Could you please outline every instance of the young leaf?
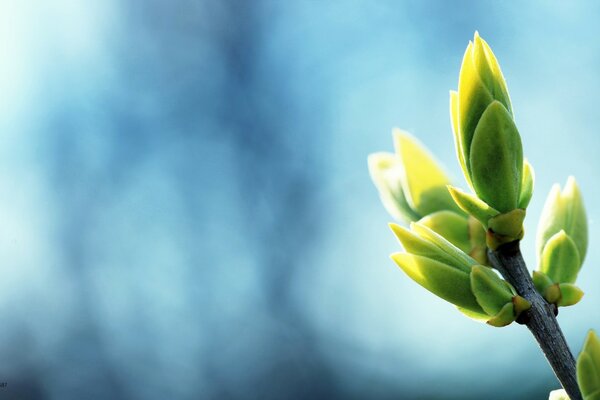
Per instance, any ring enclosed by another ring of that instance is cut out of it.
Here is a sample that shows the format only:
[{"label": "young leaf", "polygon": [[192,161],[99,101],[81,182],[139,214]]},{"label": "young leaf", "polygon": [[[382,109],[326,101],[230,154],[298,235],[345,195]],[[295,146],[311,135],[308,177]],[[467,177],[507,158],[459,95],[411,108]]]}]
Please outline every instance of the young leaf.
[{"label": "young leaf", "polygon": [[397,264],[409,277],[429,291],[441,298],[457,306],[479,313],[484,313],[471,291],[469,275],[465,272],[454,268],[435,260],[420,256],[403,253],[392,254],[392,258]]},{"label": "young leaf", "polygon": [[499,101],[493,101],[482,115],[476,128],[472,141],[469,162],[471,173],[472,182],[478,197],[491,206],[501,212],[507,212],[517,208],[521,189],[523,162],[522,144],[519,133],[507,109]]}]

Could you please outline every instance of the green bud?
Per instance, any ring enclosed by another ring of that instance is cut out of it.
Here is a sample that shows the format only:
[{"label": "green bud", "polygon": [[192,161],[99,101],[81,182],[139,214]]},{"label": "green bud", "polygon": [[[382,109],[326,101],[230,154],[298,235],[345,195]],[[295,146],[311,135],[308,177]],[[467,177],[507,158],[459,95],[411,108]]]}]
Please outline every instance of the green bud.
[{"label": "green bud", "polygon": [[491,207],[501,212],[508,212],[528,202],[532,191],[528,185],[523,195],[523,202],[520,202],[522,183],[529,185],[529,181],[524,182],[522,147],[520,137],[513,120],[512,108],[505,81],[496,58],[487,43],[476,33],[473,42],[469,43],[463,59],[459,79],[459,91],[450,93],[450,112],[458,158],[468,183],[478,196]]},{"label": "green bud", "polygon": [[588,236],[587,217],[581,194],[575,179],[570,176],[562,192],[559,185],[555,184],[550,191],[543,209],[538,227],[537,238],[537,252],[541,259],[543,250],[550,238],[562,230],[572,239],[578,250],[581,263],[585,258],[587,248]]},{"label": "green bud", "polygon": [[593,330],[590,330],[584,343],[583,348],[577,359],[577,379],[579,387],[585,400],[598,398],[597,397],[600,392],[600,341]]},{"label": "green bud", "polygon": [[450,113],[458,159],[466,179],[475,195],[470,195],[450,187],[451,194],[460,208],[480,221],[485,228],[489,229],[490,219],[502,214],[509,214],[511,218],[505,218],[510,224],[501,223],[499,227],[488,232],[487,246],[495,250],[499,245],[522,239],[522,219],[516,218],[515,209],[524,218],[524,212],[533,194],[534,179],[533,170],[528,162],[524,160],[521,139],[515,124],[510,99],[504,78],[497,60],[488,44],[476,32],[474,41],[469,43],[463,59],[459,79],[459,91],[450,91]]},{"label": "green bud", "polygon": [[397,253],[392,255],[392,258],[401,269],[412,279],[423,287],[439,297],[455,305],[477,313],[484,313],[471,292],[469,274],[459,269],[429,258],[405,253]]},{"label": "green bud", "polygon": [[472,176],[471,171],[470,158],[471,146],[476,128],[483,113],[494,100],[498,100],[512,114],[512,110],[504,78],[496,59],[488,45],[475,33],[474,42],[470,42],[464,56],[460,72],[457,99],[456,114],[452,113],[453,125],[457,127],[459,141],[465,168],[465,175],[470,182]]},{"label": "green bud", "polygon": [[[537,246],[539,261],[539,269],[552,283],[560,284],[561,292],[560,300],[556,301],[554,295],[548,292],[548,288],[538,289],[548,300],[560,306],[573,305],[581,299],[583,292],[575,286],[566,284],[573,284],[576,280],[587,250],[587,238],[588,232],[586,215],[581,194],[573,177],[569,177],[562,192],[559,185],[554,185],[549,194],[543,209],[537,233]],[[534,273],[534,283],[536,279],[536,273]]]}]

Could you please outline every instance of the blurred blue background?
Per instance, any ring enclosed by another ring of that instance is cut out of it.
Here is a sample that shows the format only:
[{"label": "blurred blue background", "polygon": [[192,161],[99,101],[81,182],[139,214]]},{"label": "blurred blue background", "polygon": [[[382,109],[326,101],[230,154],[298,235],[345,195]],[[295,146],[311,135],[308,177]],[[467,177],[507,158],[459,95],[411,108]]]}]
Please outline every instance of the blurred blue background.
[{"label": "blurred blue background", "polygon": [[369,152],[392,149],[391,128],[397,126],[413,132],[445,164],[460,186],[465,186],[455,157],[448,113],[448,90],[456,88],[463,51],[477,29],[497,54],[508,82],[526,155],[537,171],[536,191],[526,221],[525,255],[532,269],[535,264],[533,233],[547,192],[555,181],[563,184],[570,173],[578,178],[588,207],[592,246],[579,280],[587,295],[575,309],[562,309],[559,319],[574,351],[578,352],[588,327],[600,328],[599,230],[600,178],[598,94],[600,90],[599,3],[590,2],[309,1],[222,0],[172,1],[4,1],[0,2],[0,381],[9,383],[0,395],[19,399],[543,399],[558,385],[528,330],[516,324],[499,330],[471,321],[406,278],[387,256],[400,248],[386,226],[389,220],[368,177],[366,158]]}]

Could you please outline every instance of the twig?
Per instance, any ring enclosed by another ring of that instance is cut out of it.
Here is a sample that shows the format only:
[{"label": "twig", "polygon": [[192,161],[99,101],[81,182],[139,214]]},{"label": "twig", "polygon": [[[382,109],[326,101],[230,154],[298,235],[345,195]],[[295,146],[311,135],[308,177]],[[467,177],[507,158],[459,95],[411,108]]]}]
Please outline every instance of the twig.
[{"label": "twig", "polygon": [[535,290],[534,285],[521,254],[518,241],[498,247],[496,251],[489,251],[489,259],[492,266],[497,269],[508,282],[513,285],[519,295],[531,302],[532,306],[519,321],[526,325],[532,333],[553,370],[556,376],[569,396],[571,400],[583,400],[576,379],[576,365],[574,357],[569,349],[554,312],[555,308],[551,305]]}]

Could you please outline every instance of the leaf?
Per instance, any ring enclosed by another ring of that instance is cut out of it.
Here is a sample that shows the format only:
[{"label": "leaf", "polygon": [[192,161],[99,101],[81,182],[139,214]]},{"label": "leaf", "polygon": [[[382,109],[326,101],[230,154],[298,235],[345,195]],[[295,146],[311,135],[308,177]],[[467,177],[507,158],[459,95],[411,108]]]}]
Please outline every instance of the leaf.
[{"label": "leaf", "polygon": [[576,372],[578,384],[582,393],[584,398],[600,389],[600,378],[594,362],[591,356],[584,350],[578,357],[577,362]]},{"label": "leaf", "polygon": [[575,283],[581,264],[578,250],[573,240],[562,230],[550,238],[546,244],[543,251],[540,266],[540,271],[546,274],[553,282],[562,283]]},{"label": "leaf", "polygon": [[[566,283],[562,283],[558,285],[561,293],[561,297],[557,304],[558,306],[563,307],[571,306],[577,304],[583,297],[584,293],[581,289],[576,286],[572,284]],[[600,366],[598,369],[600,370]]]},{"label": "leaf", "polygon": [[495,233],[517,239],[521,238],[523,234],[523,223],[526,213],[524,209],[514,209],[506,213],[500,214],[492,218],[488,222],[488,227],[494,231]]},{"label": "leaf", "polygon": [[449,192],[457,205],[470,215],[480,221],[483,226],[487,228],[489,219],[499,214],[499,212],[475,196],[464,192],[450,185],[448,187]]},{"label": "leaf", "polygon": [[449,178],[430,153],[416,139],[406,132],[394,129],[394,138],[396,151],[402,162],[404,173],[403,179],[401,180],[404,193],[408,202],[417,213],[423,216],[442,210],[451,210],[459,213],[463,213],[454,202],[445,188],[449,182]]},{"label": "leaf", "polygon": [[473,266],[470,275],[471,285],[471,289],[478,303],[488,315],[495,316],[509,301],[512,305],[512,293],[508,290],[502,279],[498,277],[494,271],[487,267],[481,266]]},{"label": "leaf", "polygon": [[371,178],[379,193],[379,197],[387,212],[394,218],[398,220],[403,220],[407,222],[418,220],[421,216],[412,210],[406,199],[401,186],[401,180],[404,173],[399,158],[395,154],[381,152],[370,154],[368,158],[368,165]]},{"label": "leaf", "polygon": [[469,162],[473,184],[478,197],[492,207],[501,212],[507,212],[517,208],[521,189],[523,162],[522,146],[519,133],[507,109],[499,101],[494,101],[486,109],[478,123],[472,141]]},{"label": "leaf", "polygon": [[473,61],[473,43],[469,41],[462,63],[459,77],[458,92],[458,100],[459,136],[467,170],[470,176],[472,176],[471,164],[468,161],[470,158],[471,145],[477,124],[485,110],[494,99],[492,95],[481,79]]},{"label": "leaf", "polygon": [[462,265],[469,269],[466,273],[470,272],[470,266],[478,264],[475,260],[462,251],[440,235],[424,225],[417,222],[418,223],[411,223],[411,229],[417,234],[424,239],[437,246],[445,254],[452,257],[456,266]]},{"label": "leaf", "polygon": [[521,188],[521,192],[519,197],[518,208],[526,209],[532,197],[534,188],[535,176],[533,168],[530,163],[526,160],[524,160],[523,171],[522,183]]},{"label": "leaf", "polygon": [[568,180],[562,193],[564,207],[566,208],[565,225],[564,229],[573,240],[579,250],[580,262],[583,263],[587,251],[588,239],[588,231],[586,211],[584,205],[581,193],[577,184],[573,176],[569,176]]},{"label": "leaf", "polygon": [[536,289],[539,293],[543,295],[545,292],[547,287],[548,287],[554,283],[547,275],[542,272],[538,271],[533,271],[533,282]]},{"label": "leaf", "polygon": [[506,304],[496,315],[487,322],[490,326],[501,327],[506,326],[513,322],[516,318],[514,310],[514,306],[512,302]]},{"label": "leaf", "polygon": [[409,277],[422,286],[439,297],[457,306],[479,313],[483,313],[483,311],[476,301],[474,296],[470,288],[469,274],[463,271],[448,266],[438,261],[420,256],[403,253],[392,254],[392,258],[397,264]]},{"label": "leaf", "polygon": [[452,254],[461,251],[457,249],[449,248],[442,249],[437,245],[409,230],[396,224],[389,224],[390,227],[402,245],[406,252],[415,255],[426,257],[440,262],[468,273],[470,272],[470,264],[459,254]]},{"label": "leaf", "polygon": [[464,149],[462,147],[462,142],[460,138],[459,124],[458,109],[458,91],[450,91],[450,109],[451,123],[454,137],[455,147],[457,153],[457,157],[465,178],[468,184],[471,189],[473,188],[471,181],[470,175],[466,165]]},{"label": "leaf", "polygon": [[480,322],[487,323],[487,322],[490,318],[490,316],[483,312],[477,312],[460,307],[456,308],[464,315],[478,322]]},{"label": "leaf", "polygon": [[452,211],[439,211],[425,217],[418,221],[418,223],[426,226],[443,237],[455,246],[464,252],[468,254],[471,250],[471,245],[468,221],[468,216],[460,215]]}]

